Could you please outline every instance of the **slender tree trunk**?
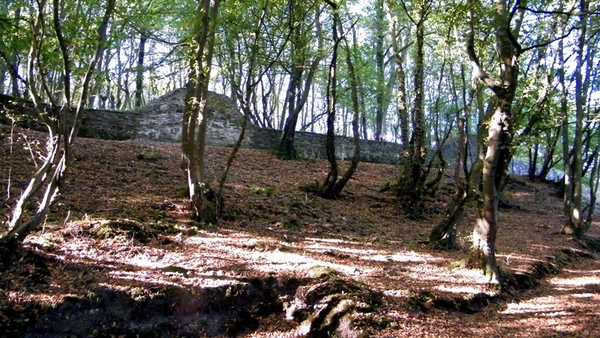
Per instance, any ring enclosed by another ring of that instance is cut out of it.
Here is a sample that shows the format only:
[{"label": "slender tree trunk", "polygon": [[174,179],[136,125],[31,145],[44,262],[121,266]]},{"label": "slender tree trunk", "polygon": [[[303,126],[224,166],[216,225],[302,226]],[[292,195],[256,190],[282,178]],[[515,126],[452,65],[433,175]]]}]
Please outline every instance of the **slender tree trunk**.
[{"label": "slender tree trunk", "polygon": [[138,108],[142,107],[143,103],[144,80],[145,64],[144,66],[145,52],[145,46],[148,38],[145,33],[140,33],[139,43],[137,56],[136,77],[136,88],[134,96],[134,108]]},{"label": "slender tree trunk", "polygon": [[[327,124],[327,139],[326,144],[327,156],[330,163],[330,170],[321,188],[320,195],[326,198],[335,198],[339,197],[343,189],[355,172],[359,162],[360,156],[360,148],[359,144],[360,138],[358,122],[360,109],[358,91],[358,82],[352,58],[352,51],[346,38],[338,11],[337,3],[328,2],[332,8],[333,14],[332,35],[334,43],[332,57],[329,69],[329,74],[327,86],[327,111],[328,115]],[[337,63],[339,43],[343,41],[346,52],[346,63],[348,70],[352,102],[352,106],[354,111],[352,124],[354,147],[354,151],[350,166],[338,181],[339,171],[335,151],[335,123],[337,92]]]},{"label": "slender tree trunk", "polygon": [[333,41],[333,46],[331,60],[328,70],[327,89],[326,99],[327,103],[327,126],[326,149],[327,158],[330,164],[330,169],[322,187],[323,192],[322,195],[327,198],[332,198],[336,197],[333,190],[339,174],[339,170],[336,157],[335,148],[335,128],[337,96],[337,67],[338,49],[340,41],[338,34],[337,23],[340,20],[336,5],[333,9],[332,37]]},{"label": "slender tree trunk", "polygon": [[[425,132],[425,118],[424,101],[425,97],[424,78],[424,62],[425,23],[432,8],[430,2],[423,2],[419,4],[419,15],[418,20],[412,22],[416,25],[414,68],[414,98],[412,110],[413,124],[413,132],[409,142],[408,149],[406,153],[407,157],[403,167],[403,172],[398,180],[397,191],[398,196],[402,201],[402,206],[407,216],[414,219],[418,219],[422,217],[425,209],[425,182],[427,178],[427,171],[425,168],[425,161],[427,153],[426,146],[427,136]],[[405,6],[404,10],[409,13]]]},{"label": "slender tree trunk", "polygon": [[215,223],[217,215],[216,196],[206,180],[205,167],[205,143],[208,117],[206,107],[211,66],[214,48],[214,38],[218,13],[221,0],[202,0],[198,5],[194,29],[194,36],[192,41],[193,53],[190,68],[189,80],[186,95],[186,110],[183,117],[182,146],[182,166],[187,176],[190,205],[195,219],[201,222]]},{"label": "slender tree trunk", "polygon": [[384,47],[385,17],[383,0],[376,0],[375,7],[375,58],[375,72],[377,87],[375,96],[376,100],[375,113],[375,140],[379,141],[383,140],[383,132],[385,113],[384,109],[385,103],[385,93],[387,89],[385,86]]},{"label": "slender tree trunk", "polygon": [[555,164],[553,160],[557,145],[560,134],[560,126],[552,130],[547,131],[546,143],[544,149],[544,157],[541,164],[539,172],[537,175],[537,179],[540,181],[545,181],[552,168]]},{"label": "slender tree trunk", "polygon": [[[583,216],[582,203],[583,163],[582,159],[583,143],[583,121],[585,105],[585,98],[583,78],[584,58],[586,46],[587,15],[583,14],[580,17],[580,23],[579,36],[576,54],[575,85],[575,113],[576,111],[573,144],[571,151],[571,157],[568,162],[571,167],[572,185],[568,196],[571,200],[570,214],[568,215],[567,222],[563,228],[564,232],[580,239],[584,236],[586,231]],[[588,9],[588,1],[584,0],[579,0],[581,13],[586,13]]]},{"label": "slender tree trunk", "polygon": [[[393,13],[391,5],[389,1],[385,1],[389,13],[390,23],[390,33],[392,45],[393,59],[395,63],[396,79],[398,85],[397,90],[397,117],[400,128],[400,140],[403,147],[407,148],[409,143],[410,129],[410,115],[408,109],[406,83],[406,73],[404,68],[405,52],[405,47],[401,46],[402,38],[399,31],[398,33],[399,26],[398,19]],[[401,154],[403,158],[406,155]],[[396,40],[400,38],[400,42]]]},{"label": "slender tree trunk", "polygon": [[598,167],[600,164],[600,132],[597,132],[596,143],[593,154],[592,158],[589,160],[591,165],[591,172],[589,176],[589,186],[590,190],[589,199],[589,207],[586,214],[585,225],[585,230],[589,229],[593,221],[596,206],[597,198],[598,191],[600,183],[600,171]]},{"label": "slender tree trunk", "polygon": [[540,145],[536,143],[529,149],[528,154],[529,161],[528,172],[528,178],[531,180],[535,180],[537,172],[538,160],[539,146]]},{"label": "slender tree trunk", "polygon": [[[433,246],[451,249],[456,247],[456,239],[457,227],[464,214],[464,208],[467,203],[473,201],[477,197],[477,193],[483,162],[478,160],[472,167],[465,165],[469,159],[468,122],[472,107],[473,101],[479,90],[476,87],[473,81],[468,100],[463,90],[463,97],[464,107],[462,116],[457,116],[458,123],[459,137],[458,146],[454,170],[454,176],[456,191],[452,202],[448,207],[444,217],[432,230],[429,236],[429,241]],[[461,66],[461,72],[464,83],[464,72]],[[462,176],[464,173],[464,181]]]},{"label": "slender tree trunk", "polygon": [[[297,23],[306,20],[304,10],[304,6],[300,6],[295,0],[290,0],[291,21],[289,26],[292,31],[291,42],[292,46],[292,62],[287,100],[288,114],[281,137],[275,151],[276,156],[285,159],[295,159],[297,156],[294,146],[294,140],[298,119],[307,101],[313,81],[321,61],[322,61],[325,55],[321,52],[323,45],[323,41],[319,17],[320,11],[319,7],[315,11],[315,21],[317,40],[317,54],[308,66],[307,61],[306,49],[308,44],[306,32],[301,29]],[[302,78],[306,68],[308,68],[305,79]]]},{"label": "slender tree trunk", "polygon": [[[46,2],[42,0],[39,7],[36,19],[32,26],[32,39],[28,64],[28,81],[29,91],[38,112],[40,120],[45,124],[48,130],[47,153],[40,168],[32,177],[27,187],[13,208],[9,225],[9,231],[0,241],[5,247],[15,247],[20,242],[44,220],[50,208],[60,194],[62,186],[66,179],[68,166],[71,160],[71,147],[75,140],[83,114],[84,107],[87,101],[89,87],[97,65],[102,56],[107,38],[107,28],[116,4],[116,0],[109,0],[106,4],[104,15],[97,31],[97,43],[95,52],[90,61],[82,82],[79,100],[74,109],[71,104],[71,55],[62,31],[60,15],[60,5],[58,0],[54,0],[52,6],[52,21],[62,60],[62,67],[66,105],[59,107],[54,100],[48,110],[43,104],[35,83],[35,73],[44,71],[41,55],[42,39],[45,26],[44,22]],[[29,221],[23,222],[23,215],[24,206],[37,196],[40,198],[37,209]],[[47,96],[53,100],[53,93],[47,92]],[[42,87],[48,89],[47,83],[43,83]],[[44,192],[40,194],[43,188]]]}]

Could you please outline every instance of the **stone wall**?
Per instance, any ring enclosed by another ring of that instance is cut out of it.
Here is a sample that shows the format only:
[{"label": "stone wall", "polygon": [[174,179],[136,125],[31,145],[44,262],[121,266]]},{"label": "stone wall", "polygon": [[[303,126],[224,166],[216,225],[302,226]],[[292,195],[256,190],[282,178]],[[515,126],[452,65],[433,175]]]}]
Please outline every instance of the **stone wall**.
[{"label": "stone wall", "polygon": [[[152,101],[141,109],[134,111],[88,110],[84,117],[79,136],[94,138],[120,140],[136,138],[150,139],[159,141],[180,142],[184,107],[185,89],[178,89]],[[240,134],[243,116],[232,99],[224,95],[209,92],[207,104],[209,119],[207,134],[207,145],[231,147],[237,140]],[[383,143],[374,141],[360,140],[361,161],[384,163],[396,163],[400,153],[400,146],[393,143]],[[326,158],[325,143],[326,135],[304,132],[296,132],[295,145],[300,156],[308,158]],[[270,150],[275,146],[281,134],[279,130],[260,128],[249,123],[244,141],[243,147]],[[17,110],[22,114],[20,125],[36,129],[40,128],[31,117],[33,109],[29,102],[0,95],[0,123],[9,123],[6,116],[9,111]],[[336,136],[336,154],[340,160],[350,160],[354,151],[353,138]]]},{"label": "stone wall", "polygon": [[[135,137],[167,141],[179,142],[181,138],[181,123],[184,106],[185,89],[178,89],[151,102],[137,112],[138,126]],[[241,131],[243,116],[232,99],[226,96],[210,92],[208,98],[209,123],[207,134],[207,144],[218,146],[232,146],[237,140]],[[400,151],[400,146],[392,143],[383,143],[372,141],[360,140],[361,161],[384,163],[395,163],[399,157]],[[300,156],[308,158],[326,158],[325,143],[326,135],[303,132],[297,132],[295,138],[295,145]],[[271,150],[276,144],[281,134],[279,130],[261,128],[248,123],[243,146],[249,148]],[[346,160],[352,157],[354,150],[353,139],[339,136],[336,139],[336,153],[339,159]]]}]

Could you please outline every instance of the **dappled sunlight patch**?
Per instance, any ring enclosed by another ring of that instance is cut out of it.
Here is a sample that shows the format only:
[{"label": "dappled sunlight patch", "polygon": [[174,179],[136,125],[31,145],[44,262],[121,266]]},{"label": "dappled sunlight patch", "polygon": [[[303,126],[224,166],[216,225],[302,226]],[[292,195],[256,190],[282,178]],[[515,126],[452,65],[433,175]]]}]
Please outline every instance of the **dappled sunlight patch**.
[{"label": "dappled sunlight patch", "polygon": [[[181,283],[176,283],[172,281],[166,280],[163,278],[158,278],[158,275],[149,271],[124,271],[112,271],[107,274],[116,280],[127,281],[133,281],[137,283],[141,282],[144,283],[151,283],[157,285],[164,285],[179,286]],[[121,286],[111,283],[99,283],[99,285],[108,287],[114,289],[124,288],[121,284]]]},{"label": "dappled sunlight patch", "polygon": [[437,257],[422,253],[411,251],[404,251],[402,252],[398,252],[390,256],[390,260],[397,262],[440,262],[446,260],[443,258]]},{"label": "dappled sunlight patch", "polygon": [[324,252],[332,250],[345,253],[352,254],[361,255],[374,256],[380,251],[368,249],[362,249],[343,247],[336,245],[325,245],[318,243],[307,245],[303,247],[307,249],[312,249],[320,252]]},{"label": "dappled sunlight patch", "polygon": [[406,275],[409,277],[421,282],[426,281],[435,281],[437,282],[448,279],[449,270],[441,267],[423,263],[424,264],[412,265],[406,269],[407,271]]},{"label": "dappled sunlight patch", "polygon": [[587,299],[600,298],[600,295],[596,294],[588,293],[581,293],[577,294],[572,294],[571,297],[578,298],[585,298]]},{"label": "dappled sunlight patch", "polygon": [[557,296],[548,296],[544,297],[537,297],[530,300],[517,303],[509,303],[505,309],[499,313],[512,315],[517,314],[534,314],[540,317],[553,317],[569,314],[562,310],[568,305],[567,299]]},{"label": "dappled sunlight patch", "polygon": [[[547,264],[554,256],[549,255],[545,255],[545,260],[538,255],[531,254],[513,253],[509,253],[507,254],[498,254],[497,257],[498,262],[503,269],[509,269],[514,272],[523,273],[531,273],[533,267]],[[544,250],[541,252],[552,252],[550,248],[537,248],[534,250]]]},{"label": "dappled sunlight patch", "polygon": [[342,264],[334,263],[320,259],[312,258],[304,255],[293,253],[277,251],[259,252],[254,254],[253,257],[256,261],[256,268],[257,268],[265,272],[273,271],[282,272],[292,272],[307,271],[316,266],[324,266],[337,271],[345,275],[358,275],[370,273],[373,269],[352,264]]},{"label": "dappled sunlight patch", "polygon": [[600,285],[600,277],[596,276],[581,276],[579,277],[572,277],[568,278],[556,277],[549,280],[552,285],[561,286],[565,286],[578,287],[590,285]]},{"label": "dappled sunlight patch", "polygon": [[[309,246],[300,248],[294,243],[286,243],[267,238],[256,237],[252,238],[245,235],[238,236],[236,233],[236,236],[224,237],[192,236],[185,240],[186,246],[195,246],[197,250],[191,249],[202,257],[201,252],[205,251],[210,252],[219,252],[224,254],[224,257],[236,257],[241,260],[246,261],[254,270],[266,273],[281,273],[285,272],[289,273],[307,270],[316,265],[326,266],[347,275],[368,274],[372,269],[370,268],[358,267],[353,264],[339,264],[320,259],[314,258],[306,254],[311,252],[311,249],[316,249],[329,250],[327,246]],[[298,250],[303,250],[300,252],[294,252]],[[337,249],[333,247],[329,249]]]},{"label": "dappled sunlight patch", "polygon": [[442,284],[444,285],[439,285],[434,288],[436,289],[445,292],[461,294],[477,294],[482,292],[482,288],[481,285],[464,285],[460,284],[456,285]]},{"label": "dappled sunlight patch", "polygon": [[533,195],[533,193],[525,191],[514,191],[510,194],[512,194],[512,197],[517,198],[521,198],[531,196]]},{"label": "dappled sunlight patch", "polygon": [[539,257],[528,255],[516,253],[510,253],[506,254],[497,254],[496,256],[498,260],[507,266],[515,265],[530,264],[534,262],[539,261]]},{"label": "dappled sunlight patch", "polygon": [[140,268],[150,269],[154,269],[158,268],[161,264],[161,260],[156,257],[161,255],[159,253],[152,255],[146,252],[141,252],[143,253],[137,254],[127,258],[127,263],[131,265],[136,266]]},{"label": "dappled sunlight patch", "polygon": [[387,290],[383,290],[382,293],[387,296],[398,298],[406,298],[410,296],[411,294],[410,290],[408,289],[385,289]]},{"label": "dappled sunlight patch", "polygon": [[305,239],[312,242],[321,243],[328,243],[333,245],[334,244],[359,244],[356,242],[352,242],[344,239],[330,238],[322,238],[308,237]]},{"label": "dappled sunlight patch", "polygon": [[68,293],[55,293],[55,294],[36,292],[26,291],[7,291],[4,295],[5,299],[10,302],[17,303],[21,303],[34,302],[46,306],[54,307],[64,300],[65,297],[75,297],[76,295]]}]

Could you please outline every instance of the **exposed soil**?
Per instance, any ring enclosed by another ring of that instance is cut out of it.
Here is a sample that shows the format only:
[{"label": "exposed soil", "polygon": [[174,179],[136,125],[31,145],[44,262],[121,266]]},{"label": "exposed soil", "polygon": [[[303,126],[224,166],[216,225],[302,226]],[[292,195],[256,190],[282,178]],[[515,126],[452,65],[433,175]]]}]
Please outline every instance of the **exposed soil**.
[{"label": "exposed soil", "polygon": [[[501,197],[510,207],[501,210],[497,243],[499,263],[509,282],[505,293],[490,285],[480,272],[461,263],[469,254],[469,236],[477,206],[469,206],[459,229],[460,250],[436,251],[427,244],[428,233],[442,216],[453,191],[449,174],[435,196],[428,198],[426,218],[417,222],[404,217],[395,196],[378,190],[398,176],[399,167],[362,162],[340,200],[325,200],[300,191],[299,186],[325,179],[329,165],[323,160],[281,161],[265,151],[241,149],[226,184],[224,218],[216,225],[202,225],[190,220],[186,206],[186,186],[179,162],[180,145],[139,140],[107,141],[80,138],[77,143],[66,189],[41,229],[27,238],[14,264],[3,264],[0,279],[0,337],[224,337],[228,336],[259,337],[336,336],[345,337],[596,337],[600,335],[600,263],[590,252],[568,236],[557,235],[562,223],[562,205],[553,186],[513,177]],[[0,132],[1,223],[7,220],[10,209],[39,160],[33,156],[45,147],[34,132],[20,133],[2,125]],[[218,178],[230,149],[208,147],[208,174]],[[600,235],[600,225],[595,221],[589,235]]]}]

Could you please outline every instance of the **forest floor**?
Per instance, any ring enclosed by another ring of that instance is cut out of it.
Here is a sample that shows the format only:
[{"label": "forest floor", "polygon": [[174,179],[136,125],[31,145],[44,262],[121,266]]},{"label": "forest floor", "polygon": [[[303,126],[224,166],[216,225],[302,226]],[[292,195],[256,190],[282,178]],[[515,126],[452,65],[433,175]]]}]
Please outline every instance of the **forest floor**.
[{"label": "forest floor", "polygon": [[[513,283],[511,288],[501,293],[483,277],[480,271],[464,265],[464,260],[469,254],[469,237],[476,213],[476,205],[470,205],[459,228],[460,249],[449,251],[436,250],[426,243],[430,230],[442,217],[453,192],[451,175],[448,171],[436,195],[428,198],[425,218],[417,221],[404,218],[398,200],[389,192],[380,192],[387,182],[393,182],[399,174],[398,166],[362,163],[339,200],[325,200],[302,191],[300,186],[324,180],[329,166],[325,160],[281,161],[265,151],[241,149],[233,165],[225,189],[224,218],[216,225],[202,225],[190,220],[186,202],[186,182],[180,166],[180,145],[143,140],[107,141],[80,138],[74,149],[74,157],[64,191],[42,227],[26,239],[15,263],[0,265],[0,337],[200,337],[204,336],[293,337],[306,335],[305,317],[289,309],[298,302],[298,294],[334,275],[345,281],[338,293],[358,294],[350,327],[338,332],[338,336],[381,337],[600,337],[600,261],[568,236],[557,234],[562,224],[562,204],[555,187],[517,177],[510,180],[501,198],[511,206],[500,211],[497,245],[500,268]],[[2,184],[0,223],[7,221],[10,208],[40,160],[33,156],[45,147],[39,133],[13,133],[5,126],[0,126],[0,180]],[[208,147],[207,168],[211,178],[220,175],[230,149]],[[589,235],[599,237],[600,224],[595,221]],[[319,305],[304,305],[306,310],[320,311]]]}]

